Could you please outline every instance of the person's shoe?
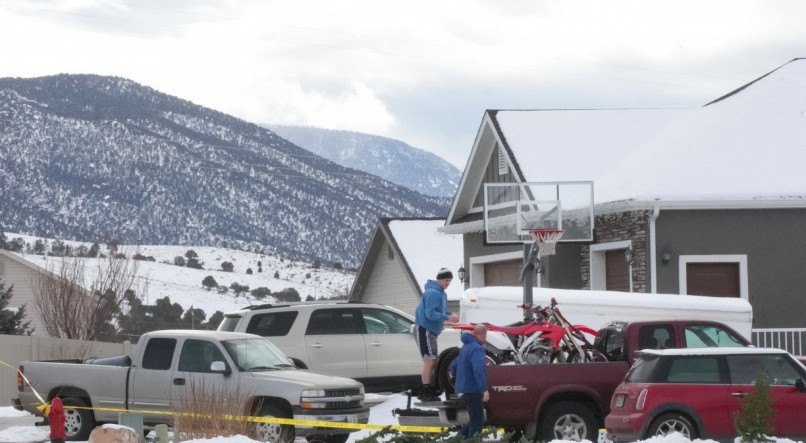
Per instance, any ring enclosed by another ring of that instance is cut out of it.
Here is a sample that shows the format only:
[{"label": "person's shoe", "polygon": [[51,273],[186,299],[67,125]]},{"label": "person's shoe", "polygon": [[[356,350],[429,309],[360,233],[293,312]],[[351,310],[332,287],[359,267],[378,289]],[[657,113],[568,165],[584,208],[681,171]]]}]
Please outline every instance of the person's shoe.
[{"label": "person's shoe", "polygon": [[423,385],[417,398],[422,402],[429,402],[440,401],[440,397],[436,395],[436,391],[434,386],[430,385]]}]

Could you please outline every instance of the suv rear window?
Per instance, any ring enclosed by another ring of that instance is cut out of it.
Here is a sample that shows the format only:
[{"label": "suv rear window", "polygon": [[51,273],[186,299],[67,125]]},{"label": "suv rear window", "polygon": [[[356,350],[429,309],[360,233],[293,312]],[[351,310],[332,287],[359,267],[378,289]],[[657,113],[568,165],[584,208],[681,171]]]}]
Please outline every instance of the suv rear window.
[{"label": "suv rear window", "polygon": [[655,368],[660,360],[659,356],[653,355],[644,355],[636,360],[626,376],[624,381],[627,383],[648,383],[653,381],[652,376]]},{"label": "suv rear window", "polygon": [[218,327],[217,330],[220,331],[234,332],[236,329],[238,323],[242,317],[239,315],[227,315]]},{"label": "suv rear window", "polygon": [[283,312],[275,312],[255,315],[250,320],[245,332],[255,334],[266,337],[279,336],[283,336],[287,335],[295,320],[298,313],[295,311],[285,311]]}]

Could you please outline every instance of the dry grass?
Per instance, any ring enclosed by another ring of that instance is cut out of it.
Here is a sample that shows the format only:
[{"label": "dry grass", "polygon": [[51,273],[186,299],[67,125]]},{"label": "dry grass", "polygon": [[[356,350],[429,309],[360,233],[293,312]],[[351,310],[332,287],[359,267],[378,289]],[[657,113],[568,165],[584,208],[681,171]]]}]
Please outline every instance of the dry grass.
[{"label": "dry grass", "polygon": [[177,415],[174,428],[174,434],[177,441],[238,435],[251,435],[254,425],[246,421],[234,419],[249,414],[248,405],[248,396],[237,387],[220,387],[216,388],[208,386],[198,377],[190,377],[185,387],[185,395],[182,396],[179,404],[175,411]]}]

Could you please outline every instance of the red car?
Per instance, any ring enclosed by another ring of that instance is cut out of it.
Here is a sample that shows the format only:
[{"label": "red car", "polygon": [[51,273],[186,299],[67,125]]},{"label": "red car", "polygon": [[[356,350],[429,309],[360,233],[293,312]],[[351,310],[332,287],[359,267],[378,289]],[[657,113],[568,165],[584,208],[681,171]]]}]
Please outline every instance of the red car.
[{"label": "red car", "polygon": [[753,391],[755,378],[763,371],[770,379],[770,393],[775,411],[773,436],[806,439],[806,367],[785,351],[765,348],[704,348],[699,349],[676,349],[639,351],[639,357],[612,396],[609,416],[604,419],[608,437],[615,442],[627,442],[678,432],[689,438],[732,439],[738,435],[734,423],[734,413],[739,410],[741,398]]}]

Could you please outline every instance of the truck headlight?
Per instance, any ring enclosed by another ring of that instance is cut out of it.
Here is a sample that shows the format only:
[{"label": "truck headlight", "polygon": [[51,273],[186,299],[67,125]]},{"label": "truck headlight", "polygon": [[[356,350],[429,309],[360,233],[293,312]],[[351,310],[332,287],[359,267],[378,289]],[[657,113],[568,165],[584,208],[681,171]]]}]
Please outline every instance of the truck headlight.
[{"label": "truck headlight", "polygon": [[304,398],[321,398],[325,397],[325,390],[321,389],[306,389],[301,392],[301,397]]}]

